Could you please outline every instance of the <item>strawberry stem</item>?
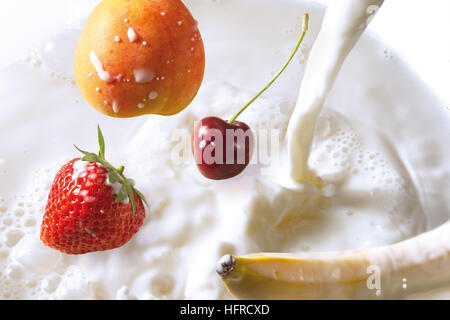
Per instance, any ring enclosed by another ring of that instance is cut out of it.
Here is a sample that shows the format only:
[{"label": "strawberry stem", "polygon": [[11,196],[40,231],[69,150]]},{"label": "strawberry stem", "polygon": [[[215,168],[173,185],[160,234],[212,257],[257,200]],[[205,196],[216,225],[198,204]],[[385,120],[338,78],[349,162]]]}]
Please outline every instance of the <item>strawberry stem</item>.
[{"label": "strawberry stem", "polygon": [[247,107],[253,103],[258,97],[268,89],[283,72],[289,64],[295,55],[302,42],[307,30],[308,30],[309,14],[305,13],[303,17],[303,21],[302,32],[296,46],[287,61],[281,69],[271,81],[247,103],[228,121],[231,124],[235,121],[240,114],[247,109]]},{"label": "strawberry stem", "polygon": [[118,173],[121,175],[123,175],[124,169],[125,169],[124,166],[119,166],[121,167],[117,168]]}]

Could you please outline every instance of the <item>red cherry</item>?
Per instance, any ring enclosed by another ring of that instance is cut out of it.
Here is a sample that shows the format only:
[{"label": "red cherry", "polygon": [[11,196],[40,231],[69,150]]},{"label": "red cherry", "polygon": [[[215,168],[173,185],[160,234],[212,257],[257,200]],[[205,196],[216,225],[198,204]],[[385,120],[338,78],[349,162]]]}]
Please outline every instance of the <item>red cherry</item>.
[{"label": "red cherry", "polygon": [[248,125],[243,122],[237,121],[230,123],[217,117],[206,117],[199,121],[194,129],[191,140],[192,151],[199,170],[204,176],[210,179],[219,180],[231,178],[239,174],[246,168],[250,161],[254,147],[254,136],[252,131]]},{"label": "red cherry", "polygon": [[237,117],[264,92],[270,87],[286,68],[296,53],[306,33],[308,26],[309,15],[306,12],[303,18],[303,25],[302,32],[298,41],[288,60],[281,69],[270,82],[237,112],[229,121],[225,121],[217,117],[208,117],[204,118],[198,123],[194,129],[191,140],[191,145],[194,158],[201,173],[207,178],[216,180],[227,179],[235,176],[241,173],[247,166],[251,158],[254,146],[254,137],[252,132],[248,125],[242,122],[236,121]]}]

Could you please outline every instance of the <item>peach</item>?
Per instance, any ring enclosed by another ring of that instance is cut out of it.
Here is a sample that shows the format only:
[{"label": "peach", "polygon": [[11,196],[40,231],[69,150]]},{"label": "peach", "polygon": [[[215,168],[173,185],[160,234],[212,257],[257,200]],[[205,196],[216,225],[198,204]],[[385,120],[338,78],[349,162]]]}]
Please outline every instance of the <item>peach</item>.
[{"label": "peach", "polygon": [[205,65],[205,56],[203,42],[195,20],[189,11],[180,0],[104,0],[97,6],[88,19],[81,34],[75,53],[74,68],[77,84],[86,101],[98,111],[109,116],[124,118],[149,114],[172,115],[182,111],[193,100],[202,82]]}]

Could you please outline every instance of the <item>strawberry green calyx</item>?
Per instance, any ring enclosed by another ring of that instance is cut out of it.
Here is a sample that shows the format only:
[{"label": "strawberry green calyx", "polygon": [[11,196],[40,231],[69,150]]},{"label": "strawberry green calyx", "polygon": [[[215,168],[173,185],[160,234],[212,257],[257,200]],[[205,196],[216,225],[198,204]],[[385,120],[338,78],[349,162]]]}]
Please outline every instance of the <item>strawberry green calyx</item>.
[{"label": "strawberry green calyx", "polygon": [[144,196],[141,192],[134,188],[132,180],[126,178],[123,173],[125,167],[121,166],[116,168],[105,159],[105,143],[103,135],[101,131],[100,126],[97,127],[98,135],[98,140],[100,149],[98,154],[92,153],[82,150],[75,145],[74,145],[77,150],[84,154],[84,156],[81,160],[85,161],[94,162],[98,163],[105,167],[108,171],[108,181],[112,184],[116,183],[120,183],[121,187],[115,199],[115,203],[120,203],[124,201],[128,198],[132,206],[133,216],[136,210],[136,205],[134,197],[135,192],[148,208],[149,206]]}]

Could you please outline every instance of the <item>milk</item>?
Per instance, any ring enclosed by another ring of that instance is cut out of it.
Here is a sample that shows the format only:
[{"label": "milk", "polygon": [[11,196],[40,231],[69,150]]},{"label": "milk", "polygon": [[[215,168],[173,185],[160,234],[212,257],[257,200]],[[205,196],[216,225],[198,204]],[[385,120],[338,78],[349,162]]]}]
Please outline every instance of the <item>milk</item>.
[{"label": "milk", "polygon": [[[450,207],[449,151],[444,146],[445,137],[450,137],[449,115],[442,105],[400,60],[388,58],[384,55],[385,46],[369,34],[364,34],[346,59],[318,117],[308,157],[308,168],[320,176],[325,185],[334,185],[335,191],[327,197],[313,186],[295,189],[278,184],[276,178],[258,164],[250,165],[242,175],[228,181],[210,181],[201,176],[192,160],[174,164],[171,151],[180,142],[172,137],[175,132],[184,131],[189,135],[196,120],[212,115],[228,118],[270,79],[287,58],[300,32],[303,12],[310,12],[310,29],[296,58],[276,84],[239,118],[255,130],[278,129],[280,149],[287,150],[288,124],[296,107],[300,85],[306,86],[305,63],[314,56],[310,50],[319,31],[325,8],[313,3],[287,1],[281,6],[279,2],[260,0],[255,14],[255,1],[234,0],[213,2],[199,0],[186,2],[198,20],[207,52],[207,69],[203,85],[193,104],[180,114],[172,117],[148,116],[132,119],[112,119],[99,114],[85,103],[73,81],[72,56],[83,20],[52,33],[23,59],[0,71],[0,238],[0,291],[4,298],[115,299],[231,298],[215,273],[215,265],[222,255],[267,251],[283,252],[343,250],[387,245],[414,237],[447,221]],[[52,179],[61,165],[79,155],[72,145],[96,152],[96,123],[102,127],[107,146],[107,158],[115,165],[124,164],[126,176],[136,180],[136,186],[148,199],[150,206],[144,226],[129,243],[118,249],[79,256],[68,256],[42,245],[39,239],[39,228]],[[279,173],[284,168],[280,161]]]},{"label": "milk", "polygon": [[358,40],[375,13],[382,4],[384,0],[373,1],[340,0],[334,2],[328,7],[320,33],[311,52],[311,57],[306,68],[303,83],[297,103],[288,126],[287,145],[289,173],[293,183],[307,181],[319,185],[320,183],[308,167],[308,160],[317,121],[326,99],[335,82],[339,72],[347,56]]}]

